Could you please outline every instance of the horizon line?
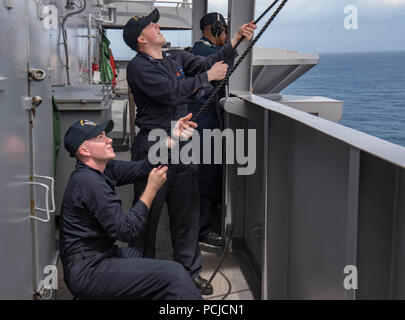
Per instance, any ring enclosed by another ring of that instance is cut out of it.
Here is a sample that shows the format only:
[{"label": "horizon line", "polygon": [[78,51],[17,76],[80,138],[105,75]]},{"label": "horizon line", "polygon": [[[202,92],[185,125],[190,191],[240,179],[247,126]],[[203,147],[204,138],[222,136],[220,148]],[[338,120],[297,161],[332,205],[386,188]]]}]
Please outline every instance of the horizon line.
[{"label": "horizon line", "polygon": [[404,52],[405,54],[405,49],[400,49],[398,50],[375,50],[357,51],[331,51],[315,52],[318,54],[336,54],[353,53],[379,53],[398,52]]}]

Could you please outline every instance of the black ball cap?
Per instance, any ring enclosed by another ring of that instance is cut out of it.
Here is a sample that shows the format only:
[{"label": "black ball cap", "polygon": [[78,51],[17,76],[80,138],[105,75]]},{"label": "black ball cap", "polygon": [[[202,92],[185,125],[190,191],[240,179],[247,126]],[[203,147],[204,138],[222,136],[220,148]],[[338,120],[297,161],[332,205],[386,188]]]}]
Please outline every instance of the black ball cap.
[{"label": "black ball cap", "polygon": [[152,22],[156,23],[159,20],[160,16],[158,9],[154,9],[149,15],[141,17],[134,16],[127,22],[123,29],[123,37],[125,42],[131,49],[135,50],[137,44],[137,40],[141,33],[143,29],[149,25]]},{"label": "black ball cap", "polygon": [[227,26],[226,22],[222,14],[215,12],[210,12],[212,13],[208,13],[203,16],[200,21],[200,28],[202,31],[204,27],[208,25],[212,25],[214,21],[215,21],[219,19],[222,23],[224,27],[228,27]]},{"label": "black ball cap", "polygon": [[111,131],[114,127],[114,123],[112,120],[108,120],[97,125],[97,124],[91,121],[87,120],[79,120],[72,125],[67,131],[64,137],[64,141],[65,149],[71,154],[69,155],[73,157],[76,151],[79,147],[84,141],[92,138],[97,136],[103,132],[107,133]]}]

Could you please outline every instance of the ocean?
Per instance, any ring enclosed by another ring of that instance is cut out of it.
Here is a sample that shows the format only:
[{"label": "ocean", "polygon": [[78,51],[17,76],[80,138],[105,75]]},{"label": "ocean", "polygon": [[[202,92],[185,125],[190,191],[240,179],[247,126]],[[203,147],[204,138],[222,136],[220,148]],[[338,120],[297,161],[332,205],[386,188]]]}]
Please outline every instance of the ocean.
[{"label": "ocean", "polygon": [[281,92],[285,94],[323,96],[343,101],[343,116],[339,123],[352,128],[405,147],[405,50],[395,52],[345,53],[337,53],[319,54],[320,58],[318,65],[313,68]]}]

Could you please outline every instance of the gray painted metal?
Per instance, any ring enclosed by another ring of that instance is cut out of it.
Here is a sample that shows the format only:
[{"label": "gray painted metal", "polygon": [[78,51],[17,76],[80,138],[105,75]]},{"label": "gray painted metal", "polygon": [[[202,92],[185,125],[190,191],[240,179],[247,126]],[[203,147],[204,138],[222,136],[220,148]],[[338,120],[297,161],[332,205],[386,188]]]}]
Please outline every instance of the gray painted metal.
[{"label": "gray painted metal", "polygon": [[[244,118],[249,128],[257,128],[258,145],[264,145],[263,152],[268,148],[268,156],[258,153],[258,159],[269,159],[263,162],[257,161],[257,173],[246,177],[246,188],[244,191],[245,211],[237,212],[238,216],[245,215],[244,225],[237,227],[244,229],[244,239],[256,263],[262,266],[262,298],[277,299],[401,299],[405,297],[404,286],[405,238],[399,230],[405,225],[405,148],[393,144],[254,95],[248,94],[226,100],[225,107],[232,126],[232,120]],[[358,290],[344,288],[345,277],[344,268],[352,264],[358,268]],[[253,232],[255,223],[262,226],[262,245],[248,235]],[[269,112],[269,120],[264,116],[264,112]],[[228,175],[230,182],[236,178]]]},{"label": "gray painted metal", "polygon": [[[360,151],[354,148],[350,148],[349,163],[348,192],[347,224],[346,255],[346,265],[357,265],[357,257],[356,255],[357,247],[358,213],[359,186],[360,176]],[[346,294],[345,298],[348,300],[352,300],[356,298],[356,292],[353,290],[346,290]]]},{"label": "gray painted metal", "polygon": [[262,48],[258,47],[253,49],[252,68],[253,88],[253,92],[257,94],[274,94],[280,92],[290,84],[317,64],[319,60],[319,56],[316,54],[307,54],[272,48]]},{"label": "gray painted metal", "polygon": [[398,166],[405,167],[404,147],[400,146],[353,129],[320,118],[292,108],[287,108],[283,105],[253,94],[249,94],[245,93],[244,95],[240,94],[238,96],[243,99],[263,107],[274,112],[282,114],[296,121],[304,124],[331,137],[344,142],[352,146],[389,162]]},{"label": "gray painted metal", "polygon": [[395,226],[393,229],[393,247],[391,276],[396,281],[391,280],[391,285],[390,289],[391,297],[395,299],[404,299],[405,295],[405,258],[403,254],[405,251],[405,236],[402,231],[405,225],[405,197],[403,196],[405,193],[405,170],[396,168],[395,173],[395,192],[393,201],[394,201]]},{"label": "gray painted metal", "polygon": [[[225,199],[224,200],[225,206],[222,207],[225,208],[225,223],[228,225],[233,223],[233,232],[234,236],[238,237],[242,237],[244,234],[244,224],[235,223],[235,221],[240,221],[244,219],[244,215],[240,215],[241,212],[244,212],[245,208],[245,196],[244,198],[245,186],[246,180],[244,176],[237,176],[237,165],[233,164],[225,166],[226,175],[228,179],[225,185],[226,187]],[[244,129],[246,126],[244,118],[233,117],[226,119],[226,126],[233,128],[240,128]]]},{"label": "gray painted metal", "polygon": [[294,108],[320,117],[334,122],[338,122],[341,120],[343,112],[343,101],[336,100],[324,97],[316,96],[308,96],[286,95],[280,95],[282,99],[275,99],[271,96],[261,95],[262,97],[267,98],[271,100],[276,101],[284,105],[289,106]]},{"label": "gray painted metal", "polygon": [[[228,27],[230,31],[229,33],[232,37],[237,32],[241,24],[239,21],[251,21],[254,17],[254,1],[229,0],[228,5]],[[244,201],[240,201],[245,197],[243,197],[244,187],[240,188],[235,188],[235,186],[244,185],[245,181],[244,177],[235,176],[230,183],[226,183],[227,190],[225,193],[226,197],[225,201],[226,205],[225,214],[226,212],[225,222],[229,224],[232,220],[231,217],[232,213],[240,212],[237,208],[244,208]],[[246,56],[244,61],[232,75],[229,85],[232,90],[240,90],[249,91],[251,84],[251,53]],[[244,128],[246,125],[244,120],[233,117],[228,119],[228,126],[232,128]],[[225,170],[227,179],[236,174],[236,166],[233,165]],[[234,235],[236,236],[242,232],[237,223],[234,227]],[[246,42],[243,42],[239,47],[238,52],[243,52],[247,46]],[[235,217],[239,221],[241,219],[236,213]],[[234,201],[230,200],[234,197]]]},{"label": "gray painted metal", "polygon": [[[262,257],[262,299],[268,300],[268,275],[267,271],[268,265],[267,256],[265,253]],[[269,237],[268,230],[268,216],[264,215],[263,225],[266,226],[263,231],[263,243],[262,241],[263,248],[263,252],[268,252],[268,241]],[[263,166],[263,184],[264,188],[261,194],[266,195],[268,194],[268,175],[269,169],[267,166]],[[262,137],[269,137],[269,113],[266,109],[264,112],[264,131]],[[268,139],[264,139],[263,158],[263,163],[268,163],[269,157],[269,144]],[[268,208],[268,203],[264,201],[264,212],[267,212]]]},{"label": "gray painted metal", "polygon": [[[400,287],[401,283],[397,283],[395,275],[400,276],[403,271],[396,268],[396,262],[404,259],[404,253],[395,249],[402,244],[397,241],[397,233],[403,225],[397,223],[398,219],[402,218],[405,213],[398,210],[398,201],[404,197],[404,193],[398,194],[399,189],[404,185],[399,181],[399,171],[405,170],[368,154],[362,154],[361,161],[361,171],[358,221],[358,252],[359,286],[357,297],[361,299],[388,299],[392,298],[405,299]],[[392,291],[400,289],[399,294],[394,295]]]},{"label": "gray painted metal", "polygon": [[[262,185],[263,183],[259,184],[255,182],[264,178],[264,168],[259,166],[253,175],[253,179],[244,176],[246,187],[246,191],[241,190],[241,197],[246,199],[244,205],[244,211],[249,213],[244,217],[242,215],[242,222],[243,220],[245,225],[244,232],[244,237],[247,241],[254,257],[256,261],[256,267],[261,273],[262,263],[262,253],[264,230],[263,226],[264,220],[264,216],[260,213],[265,210],[264,206]],[[252,120],[245,121],[245,128],[253,128],[257,130],[257,145],[261,146],[265,146],[265,141],[263,140],[264,130],[263,122],[259,122]],[[256,148],[256,158],[260,162],[265,157],[264,148]]]},{"label": "gray painted metal", "polygon": [[[228,23],[230,30],[229,36],[233,36],[237,32],[239,28],[243,23],[247,23],[254,20],[255,4],[255,0],[229,0],[228,5]],[[230,79],[229,84],[230,90],[236,91],[240,91],[249,92],[251,87],[251,70],[252,52],[250,52],[245,58],[244,60],[235,71]],[[237,49],[240,54],[249,46],[249,42],[242,42]]]},{"label": "gray painted metal", "polygon": [[207,0],[192,0],[192,42],[193,44],[200,39],[202,35],[199,22],[203,15],[207,13]]},{"label": "gray painted metal", "polygon": [[[189,2],[183,1],[182,3],[178,3],[174,6],[170,6],[170,4],[160,3],[157,7],[160,13],[159,25],[163,28],[191,29],[192,25],[192,14],[191,1]],[[153,1],[147,2],[141,1],[137,2],[133,1],[108,1],[117,9],[117,19],[113,26],[123,27],[131,17],[135,15],[137,16],[149,14],[155,7],[155,3]]]},{"label": "gray painted metal", "polygon": [[[8,44],[0,48],[1,61],[0,68],[0,75],[6,79],[6,85],[0,93],[0,98],[3,114],[1,122],[2,138],[0,151],[2,159],[0,171],[1,177],[1,204],[0,227],[2,266],[0,274],[0,298],[5,299],[31,299],[39,281],[44,278],[43,267],[55,263],[56,258],[54,221],[44,224],[30,219],[31,211],[34,207],[45,207],[43,192],[28,184],[33,175],[53,176],[53,157],[52,112],[50,100],[50,79],[46,78],[40,82],[28,81],[28,68],[48,70],[49,64],[49,32],[44,29],[37,10],[38,1],[29,0],[15,2],[13,9],[0,8],[0,16],[5,32],[0,32],[0,42]],[[42,102],[34,112],[29,111],[32,107],[32,96],[41,96]],[[40,182],[50,185],[48,180]]]},{"label": "gray painted metal", "polygon": [[2,160],[0,164],[0,251],[1,256],[0,289],[0,299],[32,299],[33,279],[30,219],[29,168],[29,151],[28,114],[25,108],[25,100],[28,91],[26,74],[27,66],[27,46],[25,18],[25,2],[17,1],[13,3],[13,9],[7,9],[4,5],[0,5],[0,18],[2,29],[8,32],[0,32],[0,55],[2,59],[0,65],[0,76],[6,78],[6,86],[0,93],[0,103],[2,114],[0,121],[0,156]]},{"label": "gray painted metal", "polygon": [[[54,176],[53,140],[53,117],[51,99],[51,83],[49,75],[39,82],[35,81],[29,81],[28,86],[28,91],[31,97],[40,96],[43,102],[35,109],[35,113],[31,112],[33,153],[32,158],[32,175],[38,175],[52,177]],[[28,40],[28,65],[29,69],[35,69],[48,70],[50,62],[50,38],[48,29],[45,28],[43,22],[37,15],[37,1],[33,0],[26,0],[27,20],[26,19]],[[50,214],[50,221],[46,223],[34,220],[31,220],[33,234],[34,264],[35,280],[34,289],[38,288],[39,282],[48,274],[44,274],[44,267],[48,265],[56,265],[57,253],[56,249],[55,228],[55,222],[54,215]],[[41,208],[46,208],[44,192],[37,187],[32,187],[34,190],[34,198],[35,206]],[[50,186],[50,181],[39,180],[34,178],[34,181],[44,183]],[[51,197],[48,204],[49,208],[52,208]],[[43,217],[44,213],[36,212],[35,214]]]}]

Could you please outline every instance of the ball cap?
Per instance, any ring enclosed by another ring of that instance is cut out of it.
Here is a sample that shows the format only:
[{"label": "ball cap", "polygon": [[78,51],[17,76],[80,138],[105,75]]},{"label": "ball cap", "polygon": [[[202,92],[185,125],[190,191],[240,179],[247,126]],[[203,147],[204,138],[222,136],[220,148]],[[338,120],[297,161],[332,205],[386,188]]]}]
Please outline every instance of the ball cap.
[{"label": "ball cap", "polygon": [[140,17],[135,16],[128,20],[126,24],[123,29],[123,37],[125,42],[131,49],[135,50],[137,45],[137,40],[141,33],[143,29],[149,25],[152,22],[156,23],[159,20],[160,16],[158,9],[154,9],[150,14],[146,16]]},{"label": "ball cap", "polygon": [[71,154],[69,155],[73,157],[76,151],[84,141],[92,138],[97,136],[103,132],[107,133],[111,131],[114,127],[114,123],[112,120],[108,120],[97,125],[97,124],[91,121],[87,120],[79,120],[72,125],[67,131],[64,137],[64,141],[65,149]]},{"label": "ball cap", "polygon": [[222,14],[215,12],[210,12],[212,13],[208,13],[203,16],[200,21],[200,28],[202,31],[204,27],[208,25],[212,25],[214,21],[216,21],[218,18],[219,16],[219,19],[226,28],[227,26],[226,22]]}]

